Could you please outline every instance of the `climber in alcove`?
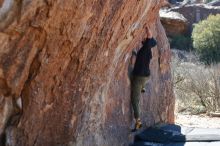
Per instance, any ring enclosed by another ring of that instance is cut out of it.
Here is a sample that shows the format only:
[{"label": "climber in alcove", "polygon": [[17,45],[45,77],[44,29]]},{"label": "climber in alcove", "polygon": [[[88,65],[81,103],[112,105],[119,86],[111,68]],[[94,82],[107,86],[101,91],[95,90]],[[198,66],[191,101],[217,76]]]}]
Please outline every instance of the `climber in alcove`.
[{"label": "climber in alcove", "polygon": [[[151,47],[152,49],[155,45],[156,47],[156,40],[154,39],[152,34],[149,28],[147,28],[147,38],[143,41],[142,42],[142,46],[137,53],[132,52],[132,54],[135,54],[136,58],[134,65],[134,68],[132,72],[131,81],[131,103],[133,108],[135,121],[135,128],[131,131],[133,132],[141,128],[142,127],[142,123],[140,117],[140,111],[139,102],[141,94],[141,92],[145,92],[145,86],[147,82],[149,79],[150,74],[150,70],[149,66],[152,56]],[[132,56],[132,61],[133,59],[133,55]]]}]

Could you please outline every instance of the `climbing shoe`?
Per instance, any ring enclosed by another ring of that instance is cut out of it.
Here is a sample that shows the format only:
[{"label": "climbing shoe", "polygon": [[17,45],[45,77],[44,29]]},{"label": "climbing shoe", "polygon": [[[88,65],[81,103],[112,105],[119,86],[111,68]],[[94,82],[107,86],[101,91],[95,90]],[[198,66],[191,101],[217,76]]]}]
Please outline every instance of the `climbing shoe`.
[{"label": "climbing shoe", "polygon": [[135,128],[131,130],[133,131],[131,132],[135,132],[141,128],[142,128],[142,124],[140,120],[138,120],[135,125]]},{"label": "climbing shoe", "polygon": [[142,88],[141,92],[144,93],[146,92],[146,89],[144,88]]}]

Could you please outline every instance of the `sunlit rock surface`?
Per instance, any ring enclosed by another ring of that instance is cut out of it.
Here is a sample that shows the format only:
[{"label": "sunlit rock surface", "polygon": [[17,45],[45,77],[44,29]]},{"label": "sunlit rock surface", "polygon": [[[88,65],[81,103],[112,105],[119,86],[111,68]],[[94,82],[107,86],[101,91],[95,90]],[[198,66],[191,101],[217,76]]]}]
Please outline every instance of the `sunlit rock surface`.
[{"label": "sunlit rock surface", "polygon": [[187,19],[181,14],[177,12],[173,12],[168,10],[160,10],[160,18],[163,25],[166,31],[166,33],[167,35],[173,37],[171,36],[183,35],[187,33],[189,25]]},{"label": "sunlit rock surface", "polygon": [[129,139],[130,128],[133,122],[132,113],[130,103],[130,83],[128,75],[128,68],[132,50],[140,46],[141,42],[146,36],[146,26],[149,26],[158,42],[157,47],[153,48],[153,57],[150,65],[151,69],[152,75],[147,86],[147,91],[141,98],[142,119],[146,126],[152,125],[159,122],[167,122],[172,123],[174,119],[174,101],[170,69],[170,48],[163,28],[159,19],[159,10],[165,1],[161,0],[134,0],[130,1],[124,0],[119,1],[115,0],[86,0],[82,1],[72,0],[0,0],[0,31],[0,77],[1,115],[7,112],[6,116],[0,117],[0,129],[1,135],[6,135],[6,144],[13,146],[110,146],[128,145]]}]

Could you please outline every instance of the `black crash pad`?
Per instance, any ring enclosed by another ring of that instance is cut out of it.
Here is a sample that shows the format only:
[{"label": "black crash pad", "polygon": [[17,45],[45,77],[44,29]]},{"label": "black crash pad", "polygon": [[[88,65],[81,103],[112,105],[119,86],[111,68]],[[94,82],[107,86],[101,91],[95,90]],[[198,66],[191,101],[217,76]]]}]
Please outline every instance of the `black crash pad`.
[{"label": "black crash pad", "polygon": [[220,142],[184,142],[172,143],[162,144],[164,143],[160,143],[144,142],[136,142],[130,146],[220,146]]},{"label": "black crash pad", "polygon": [[195,142],[199,142],[201,145],[201,142],[220,142],[220,129],[214,129],[198,128],[184,127],[176,125],[166,125],[164,126],[163,126],[155,128],[152,127],[145,130],[141,133],[135,136],[135,142],[145,142],[164,143],[164,144],[171,143],[176,143]]}]

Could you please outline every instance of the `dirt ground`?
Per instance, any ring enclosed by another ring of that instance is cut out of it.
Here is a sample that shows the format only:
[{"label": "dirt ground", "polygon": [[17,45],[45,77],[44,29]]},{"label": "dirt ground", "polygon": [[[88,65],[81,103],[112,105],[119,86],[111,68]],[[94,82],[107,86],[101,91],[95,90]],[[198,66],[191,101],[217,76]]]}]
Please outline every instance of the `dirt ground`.
[{"label": "dirt ground", "polygon": [[178,113],[178,114],[175,115],[175,122],[178,126],[179,125],[190,127],[194,127],[209,128],[220,128],[220,117],[210,117],[206,115],[186,115]]}]

